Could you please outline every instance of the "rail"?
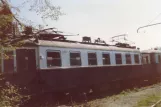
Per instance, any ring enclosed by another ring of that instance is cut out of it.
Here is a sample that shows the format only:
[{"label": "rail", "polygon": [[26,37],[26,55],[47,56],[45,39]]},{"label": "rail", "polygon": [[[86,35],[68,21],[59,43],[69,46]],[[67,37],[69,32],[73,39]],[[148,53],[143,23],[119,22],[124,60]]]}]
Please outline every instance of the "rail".
[{"label": "rail", "polygon": [[161,103],[161,100],[158,101],[154,104],[150,107],[157,107],[157,105]]}]

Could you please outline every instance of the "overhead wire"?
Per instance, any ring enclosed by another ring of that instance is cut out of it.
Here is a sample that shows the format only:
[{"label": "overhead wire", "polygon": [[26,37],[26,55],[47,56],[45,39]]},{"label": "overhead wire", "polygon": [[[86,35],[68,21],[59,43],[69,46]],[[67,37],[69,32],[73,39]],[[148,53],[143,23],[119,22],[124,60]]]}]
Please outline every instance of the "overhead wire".
[{"label": "overhead wire", "polygon": [[137,33],[139,33],[139,30],[146,27],[157,25],[161,24],[161,22],[152,24],[152,22],[154,22],[157,18],[158,20],[158,18],[161,14],[160,12],[153,20],[149,22],[150,23],[144,26],[142,26],[137,29]]}]

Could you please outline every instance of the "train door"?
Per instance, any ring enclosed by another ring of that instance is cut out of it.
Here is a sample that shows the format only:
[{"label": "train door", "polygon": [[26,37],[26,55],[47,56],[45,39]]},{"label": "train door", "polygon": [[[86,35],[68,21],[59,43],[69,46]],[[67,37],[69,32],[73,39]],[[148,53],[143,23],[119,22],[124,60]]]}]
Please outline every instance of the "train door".
[{"label": "train door", "polygon": [[6,72],[13,72],[14,70],[14,54],[13,50],[9,50],[11,51],[4,52],[3,57],[3,68],[4,66],[3,71]]},{"label": "train door", "polygon": [[18,49],[16,50],[16,54],[17,68],[17,72],[35,72],[36,70],[36,58],[35,49]]}]

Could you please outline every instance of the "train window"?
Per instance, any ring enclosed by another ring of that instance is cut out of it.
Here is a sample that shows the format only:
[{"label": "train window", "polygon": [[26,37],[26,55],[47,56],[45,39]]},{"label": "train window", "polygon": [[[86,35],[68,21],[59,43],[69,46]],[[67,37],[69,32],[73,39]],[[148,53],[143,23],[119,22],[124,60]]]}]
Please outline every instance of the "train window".
[{"label": "train window", "polygon": [[127,54],[125,55],[126,59],[126,64],[131,64],[131,55],[129,54]]},{"label": "train window", "polygon": [[91,65],[97,65],[97,60],[96,53],[88,53],[88,64]]},{"label": "train window", "polygon": [[73,66],[81,66],[81,60],[80,53],[76,52],[71,52],[70,55],[70,65]]},{"label": "train window", "polygon": [[109,65],[110,63],[110,54],[104,53],[102,55],[103,65]]},{"label": "train window", "polygon": [[143,57],[142,59],[142,63],[145,64],[147,64],[147,60],[146,57]]},{"label": "train window", "polygon": [[161,55],[158,55],[158,63],[161,63]]},{"label": "train window", "polygon": [[50,67],[60,67],[61,65],[61,56],[59,51],[53,51],[55,52],[51,51],[53,52],[47,52],[47,66]]},{"label": "train window", "polygon": [[149,62],[149,58],[150,57],[146,56],[146,61],[148,65]]},{"label": "train window", "polygon": [[149,56],[149,65],[150,63],[155,64],[156,62],[155,54],[153,53],[152,52]]},{"label": "train window", "polygon": [[137,54],[134,55],[135,63],[135,64],[139,64],[139,55]]},{"label": "train window", "polygon": [[121,54],[115,54],[116,64],[122,64],[122,58]]}]

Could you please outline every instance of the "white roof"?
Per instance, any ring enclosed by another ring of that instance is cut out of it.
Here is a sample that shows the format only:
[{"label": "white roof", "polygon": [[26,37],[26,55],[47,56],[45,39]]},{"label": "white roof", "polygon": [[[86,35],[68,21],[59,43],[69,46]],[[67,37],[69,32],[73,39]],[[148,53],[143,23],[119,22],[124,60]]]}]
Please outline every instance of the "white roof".
[{"label": "white roof", "polygon": [[144,50],[142,51],[140,52],[142,53],[161,53],[161,50]]},{"label": "white roof", "polygon": [[55,41],[50,41],[40,40],[38,41],[40,42],[35,44],[39,46],[51,47],[66,48],[82,49],[99,50],[108,50],[112,51],[111,50],[115,51],[119,51],[132,52],[140,52],[139,50],[135,49],[128,48],[124,48],[113,46],[106,46],[96,45],[86,44],[82,44],[78,42],[78,43],[65,42]]}]

